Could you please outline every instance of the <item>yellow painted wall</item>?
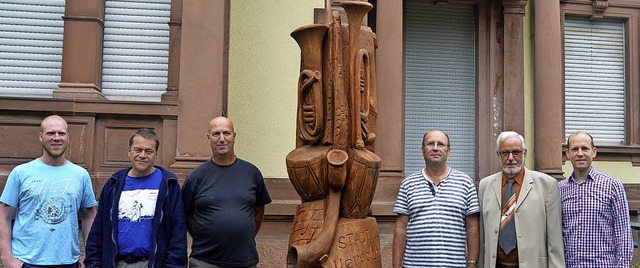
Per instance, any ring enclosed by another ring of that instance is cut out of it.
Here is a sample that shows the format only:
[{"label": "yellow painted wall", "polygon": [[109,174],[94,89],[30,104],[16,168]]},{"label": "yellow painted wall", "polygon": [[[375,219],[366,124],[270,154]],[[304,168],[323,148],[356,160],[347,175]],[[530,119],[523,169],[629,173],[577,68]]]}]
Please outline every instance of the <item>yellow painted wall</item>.
[{"label": "yellow painted wall", "polygon": [[228,110],[229,116],[234,122],[237,134],[235,147],[237,156],[253,163],[262,171],[264,177],[287,178],[285,158],[288,153],[295,148],[295,120],[297,91],[297,82],[300,65],[300,51],[298,45],[289,35],[297,27],[313,23],[314,8],[324,6],[323,0],[309,0],[299,1],[289,0],[267,1],[232,0],[230,10],[229,81]]},{"label": "yellow painted wall", "polygon": [[[592,164],[594,168],[598,171],[617,178],[621,180],[624,183],[640,183],[640,167],[633,167],[630,162],[604,162],[594,161]],[[566,177],[570,175],[573,169],[570,161],[566,161],[563,167],[564,175]]]}]

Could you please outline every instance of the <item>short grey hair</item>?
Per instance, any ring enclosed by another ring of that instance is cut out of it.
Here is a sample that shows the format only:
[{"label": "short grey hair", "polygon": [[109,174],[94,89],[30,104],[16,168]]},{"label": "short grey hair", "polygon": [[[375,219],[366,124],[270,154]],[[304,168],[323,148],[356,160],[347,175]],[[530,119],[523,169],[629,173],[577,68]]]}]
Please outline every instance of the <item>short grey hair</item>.
[{"label": "short grey hair", "polygon": [[514,131],[505,131],[500,133],[496,141],[497,148],[499,149],[500,147],[500,142],[509,137],[517,137],[521,140],[522,144],[522,148],[523,150],[526,149],[525,142],[523,136]]}]

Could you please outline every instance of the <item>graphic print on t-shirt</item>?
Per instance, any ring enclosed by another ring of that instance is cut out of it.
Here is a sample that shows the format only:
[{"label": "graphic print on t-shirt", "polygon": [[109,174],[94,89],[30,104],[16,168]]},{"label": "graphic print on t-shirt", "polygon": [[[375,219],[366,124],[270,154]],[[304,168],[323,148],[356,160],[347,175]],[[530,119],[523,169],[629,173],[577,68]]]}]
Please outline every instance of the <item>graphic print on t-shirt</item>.
[{"label": "graphic print on t-shirt", "polygon": [[158,190],[142,189],[144,190],[131,190],[122,192],[119,203],[119,211],[118,220],[127,220],[133,222],[139,222],[139,221],[153,218],[158,194]]},{"label": "graphic print on t-shirt", "polygon": [[[48,180],[51,178],[45,178],[43,179],[33,179],[25,182],[24,192],[36,200],[40,200],[42,201],[35,202],[40,206],[35,210],[34,219],[36,222],[41,220],[43,222],[50,225],[57,225],[63,222],[68,218],[69,214],[73,212],[73,207],[71,202],[76,201],[66,196],[79,190],[79,183],[77,179],[72,178],[62,179],[58,179],[52,182]],[[52,232],[56,229],[52,226],[49,228]]]},{"label": "graphic print on t-shirt", "polygon": [[35,217],[35,221],[41,219],[47,223],[54,225],[59,224],[65,220],[67,215],[72,211],[71,205],[66,205],[65,199],[57,196],[46,199],[42,206],[36,210]]}]

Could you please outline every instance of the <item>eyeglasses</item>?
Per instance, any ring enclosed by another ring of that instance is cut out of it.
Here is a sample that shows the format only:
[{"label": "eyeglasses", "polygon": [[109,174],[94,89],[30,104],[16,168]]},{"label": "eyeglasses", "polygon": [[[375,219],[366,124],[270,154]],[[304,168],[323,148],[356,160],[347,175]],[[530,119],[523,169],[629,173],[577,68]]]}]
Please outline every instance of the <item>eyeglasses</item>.
[{"label": "eyeglasses", "polygon": [[510,153],[511,154],[515,157],[518,157],[522,155],[523,151],[524,150],[515,150],[511,151],[499,151],[498,153],[503,157],[509,157]]},{"label": "eyeglasses", "polygon": [[432,148],[437,147],[439,149],[443,149],[449,145],[443,143],[437,142],[428,142],[425,146],[428,148]]}]

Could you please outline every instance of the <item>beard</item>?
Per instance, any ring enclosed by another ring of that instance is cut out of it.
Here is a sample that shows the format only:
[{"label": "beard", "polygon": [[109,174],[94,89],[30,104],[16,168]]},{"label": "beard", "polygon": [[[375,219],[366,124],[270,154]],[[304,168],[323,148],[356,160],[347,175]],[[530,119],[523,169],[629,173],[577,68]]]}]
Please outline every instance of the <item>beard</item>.
[{"label": "beard", "polygon": [[52,158],[59,158],[63,156],[66,151],[66,147],[65,147],[60,151],[53,151],[49,148],[47,146],[43,145],[43,149],[45,153],[45,154],[49,155]]},{"label": "beard", "polygon": [[[503,166],[503,173],[508,176],[514,176],[518,174],[521,170],[523,165],[524,165],[524,162],[519,166],[511,168],[508,168]],[[510,164],[509,162],[508,164]]]}]

